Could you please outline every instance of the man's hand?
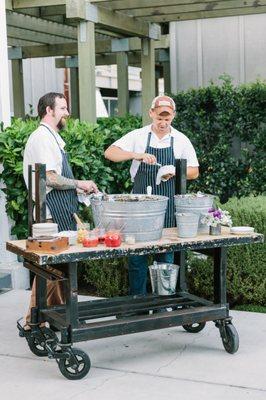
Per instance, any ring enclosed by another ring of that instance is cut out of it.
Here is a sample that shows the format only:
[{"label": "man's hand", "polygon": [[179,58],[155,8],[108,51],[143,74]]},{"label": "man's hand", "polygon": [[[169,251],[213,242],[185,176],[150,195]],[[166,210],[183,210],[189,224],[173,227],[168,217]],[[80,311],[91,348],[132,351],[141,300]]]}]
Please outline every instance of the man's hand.
[{"label": "man's hand", "polygon": [[99,191],[96,184],[91,180],[78,180],[77,182],[76,180],[77,188],[78,189],[80,189],[87,193],[97,193]]},{"label": "man's hand", "polygon": [[144,162],[148,164],[155,164],[157,161],[156,157],[154,155],[147,153],[135,153],[134,158],[136,160]]}]

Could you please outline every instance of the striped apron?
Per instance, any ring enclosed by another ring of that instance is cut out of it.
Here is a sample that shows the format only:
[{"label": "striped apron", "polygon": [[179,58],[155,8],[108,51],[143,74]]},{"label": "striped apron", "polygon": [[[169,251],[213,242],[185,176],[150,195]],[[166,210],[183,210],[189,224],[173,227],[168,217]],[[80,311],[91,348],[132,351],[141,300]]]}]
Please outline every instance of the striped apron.
[{"label": "striped apron", "polygon": [[[165,217],[164,227],[166,228],[175,226],[175,209],[174,205],[175,185],[175,179],[171,178],[165,182],[162,182],[158,185],[156,185],[156,178],[159,167],[154,165],[141,162],[136,175],[134,179],[133,190],[134,194],[147,194],[147,186],[152,186],[152,194],[165,196],[169,198],[168,204]],[[149,132],[145,153],[151,154],[155,156],[157,160],[162,166],[167,165],[175,165],[175,159],[173,146],[175,138],[171,137],[171,142],[170,147],[164,148],[155,148],[150,146],[151,132]]]},{"label": "striped apron", "polygon": [[[58,224],[58,228],[59,232],[66,230],[77,230],[76,222],[73,217],[73,213],[77,213],[78,209],[78,199],[76,189],[61,190],[53,189],[46,195],[46,202],[49,209],[51,213],[53,221]],[[47,128],[54,138],[60,150],[62,157],[62,169],[61,176],[66,177],[64,178],[74,179],[73,173],[68,161],[68,157],[66,153],[61,149],[55,135],[46,125],[41,125]]]}]

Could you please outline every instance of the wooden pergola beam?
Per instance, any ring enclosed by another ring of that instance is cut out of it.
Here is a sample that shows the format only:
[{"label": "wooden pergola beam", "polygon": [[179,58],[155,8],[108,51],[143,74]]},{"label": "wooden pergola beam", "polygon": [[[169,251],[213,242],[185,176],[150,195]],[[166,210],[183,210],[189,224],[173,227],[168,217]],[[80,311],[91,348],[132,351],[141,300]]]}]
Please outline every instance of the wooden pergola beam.
[{"label": "wooden pergola beam", "polygon": [[50,6],[65,5],[66,1],[67,0],[14,0],[12,1],[13,5],[13,10],[27,8],[41,7],[46,6]]},{"label": "wooden pergola beam", "polygon": [[51,7],[44,6],[46,7],[40,7],[40,13],[42,18],[46,18],[52,16],[58,16],[65,15],[66,13],[66,6],[64,5],[55,5]]},{"label": "wooden pergola beam", "polygon": [[25,40],[29,42],[41,43],[46,44],[71,43],[74,41],[71,39],[69,39],[58,36],[42,33],[38,32],[34,32],[29,30],[15,27],[11,26],[7,26],[7,34],[8,38],[12,38],[21,39]]},{"label": "wooden pergola beam", "polygon": [[146,37],[158,40],[160,37],[160,26],[151,24],[147,22],[140,21],[127,15],[124,13],[114,12],[102,7],[95,6],[89,2],[82,0],[77,0],[73,1],[67,0],[66,5],[66,12],[67,18],[83,20],[89,21],[95,23],[98,27],[102,27],[111,31],[121,33],[128,36],[133,36]]},{"label": "wooden pergola beam", "polygon": [[[70,58],[56,58],[55,62],[56,68],[78,68],[78,56],[74,56]],[[97,54],[96,57],[96,65],[113,65],[117,64],[117,54]],[[131,52],[127,53],[128,61],[128,65],[132,66],[136,66],[141,67],[141,52]],[[159,49],[155,53],[155,61],[157,65],[165,63],[170,61],[169,56],[168,59],[164,56],[162,59]],[[18,48],[17,55],[18,59],[20,53]]]},{"label": "wooden pergola beam", "polygon": [[251,7],[244,7],[233,9],[225,9],[209,11],[205,11],[191,12],[181,13],[161,16],[143,17],[138,17],[143,19],[144,21],[146,17],[149,21],[158,22],[184,21],[188,20],[203,19],[212,18],[225,17],[236,16],[256,14],[266,13],[266,6],[260,6],[258,7],[254,6]]},{"label": "wooden pergola beam", "polygon": [[[7,50],[11,50],[11,55],[13,50],[13,49],[20,49],[22,47],[27,47],[32,46],[39,47],[39,45],[31,41],[27,41],[22,39],[12,38],[8,37],[8,46],[11,46],[14,47]],[[15,59],[17,58],[12,55],[12,58],[9,57],[9,59]],[[22,56],[20,57],[16,57],[19,58],[23,58]],[[22,55],[22,50],[21,53]]]},{"label": "wooden pergola beam", "polygon": [[7,25],[19,28],[26,29],[33,32],[33,37],[36,31],[37,32],[48,34],[47,33],[65,38],[77,40],[77,28],[55,22],[50,21],[18,13],[7,11],[6,16],[7,21]]},{"label": "wooden pergola beam", "polygon": [[[22,47],[21,52],[21,57],[17,58],[36,58],[41,57],[64,56],[72,56],[78,54],[78,46],[76,42],[74,43],[63,43],[59,45],[55,44],[48,45],[32,46],[26,46]],[[120,51],[115,44],[117,43],[117,39],[96,41],[95,48],[96,54],[100,54],[116,52]],[[130,52],[134,51],[138,52],[141,51],[141,40],[138,38],[129,38],[124,41],[126,48],[123,50]],[[165,49],[169,48],[169,35],[163,35],[160,41],[155,41],[154,43],[155,49]],[[11,49],[9,51],[9,58],[13,59],[17,57],[17,53]],[[15,42],[12,43],[15,45]]]},{"label": "wooden pergola beam", "polygon": [[[214,9],[217,5],[222,4],[230,3],[230,0],[223,1],[223,0],[218,1],[208,0],[152,0],[133,0],[90,0],[90,4],[91,3],[97,6],[101,6],[106,7],[115,11],[122,11],[137,10],[145,12],[149,9],[153,9],[155,14],[162,8],[166,9],[172,6],[178,6],[180,7],[185,6],[192,5],[198,6],[199,4],[207,10]],[[237,8],[241,6],[245,5],[246,1],[244,0],[234,0],[238,2]],[[258,5],[261,4],[261,1],[254,2],[253,0],[254,5]]]},{"label": "wooden pergola beam", "polygon": [[5,0],[5,9],[8,10],[13,10],[13,4],[12,0]]},{"label": "wooden pergola beam", "polygon": [[157,7],[150,7],[140,8],[132,10],[128,10],[129,14],[135,17],[144,17],[150,20],[154,20],[154,16],[158,17],[166,15],[174,15],[184,13],[212,11],[236,9],[242,8],[243,10],[251,7],[255,9],[266,5],[266,0],[261,0],[258,2],[254,2],[254,0],[230,0],[228,1],[206,2],[202,2],[174,5],[169,5],[166,7],[162,5]]}]

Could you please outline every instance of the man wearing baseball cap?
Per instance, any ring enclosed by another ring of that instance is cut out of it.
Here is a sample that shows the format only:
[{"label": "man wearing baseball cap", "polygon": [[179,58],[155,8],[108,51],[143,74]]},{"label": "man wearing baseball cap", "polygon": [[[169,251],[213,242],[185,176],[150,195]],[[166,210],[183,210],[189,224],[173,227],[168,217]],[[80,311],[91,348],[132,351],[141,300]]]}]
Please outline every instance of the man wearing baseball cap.
[{"label": "man wearing baseball cap", "polygon": [[[187,179],[196,179],[199,173],[198,166],[199,166],[195,151],[189,139],[182,133],[172,127],[171,124],[175,116],[175,105],[174,101],[170,96],[156,96],[152,102],[149,114],[152,121],[151,125],[131,131],[113,143],[105,152],[105,157],[111,161],[118,162],[132,160],[130,171],[131,177],[133,184],[133,193],[138,194],[146,194],[148,185],[152,187],[152,194],[159,195],[163,195],[169,198],[165,219],[164,227],[171,227],[175,226],[174,204],[175,186],[175,181],[172,173],[168,174],[163,180],[156,184],[156,178],[160,166],[170,166],[175,165],[175,159],[187,159]],[[148,263],[147,256],[129,256],[129,276],[130,294],[134,295],[139,294],[146,294],[147,270]],[[156,261],[161,262],[173,263],[173,253],[155,254]]]}]

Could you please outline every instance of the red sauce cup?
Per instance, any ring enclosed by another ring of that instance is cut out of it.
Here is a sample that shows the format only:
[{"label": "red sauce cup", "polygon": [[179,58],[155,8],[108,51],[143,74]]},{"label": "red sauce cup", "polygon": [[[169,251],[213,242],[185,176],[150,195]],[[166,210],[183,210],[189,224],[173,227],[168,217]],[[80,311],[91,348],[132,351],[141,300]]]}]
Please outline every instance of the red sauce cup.
[{"label": "red sauce cup", "polygon": [[115,232],[107,232],[105,236],[105,245],[108,247],[118,247],[120,246],[122,241],[121,238],[120,234]]},{"label": "red sauce cup", "polygon": [[99,242],[98,237],[85,237],[82,242],[84,247],[97,247]]}]

